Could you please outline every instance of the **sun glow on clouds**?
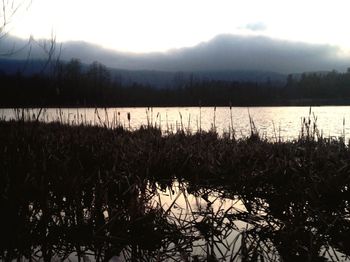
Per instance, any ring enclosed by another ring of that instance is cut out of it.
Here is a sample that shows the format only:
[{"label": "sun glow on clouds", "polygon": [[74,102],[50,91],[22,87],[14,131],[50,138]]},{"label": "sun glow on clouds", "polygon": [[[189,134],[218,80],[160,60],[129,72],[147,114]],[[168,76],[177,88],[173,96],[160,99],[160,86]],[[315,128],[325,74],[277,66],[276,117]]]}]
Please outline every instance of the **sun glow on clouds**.
[{"label": "sun glow on clouds", "polygon": [[166,0],[122,0],[118,1],[112,0],[33,0],[32,6],[14,20],[12,34],[25,37],[32,33],[37,38],[48,37],[53,30],[60,41],[73,40],[81,40],[98,44],[107,47],[123,51],[140,52],[160,51],[187,46],[191,46],[210,39],[219,34],[258,34],[282,39],[315,43],[324,43],[341,46],[345,49],[350,50],[350,35],[348,29],[350,22],[350,17],[347,12],[350,8],[350,1],[346,0],[304,1],[300,0],[288,1],[273,0],[259,1],[250,0],[246,1],[219,0],[213,1],[195,0],[191,1],[185,0],[170,1]]}]

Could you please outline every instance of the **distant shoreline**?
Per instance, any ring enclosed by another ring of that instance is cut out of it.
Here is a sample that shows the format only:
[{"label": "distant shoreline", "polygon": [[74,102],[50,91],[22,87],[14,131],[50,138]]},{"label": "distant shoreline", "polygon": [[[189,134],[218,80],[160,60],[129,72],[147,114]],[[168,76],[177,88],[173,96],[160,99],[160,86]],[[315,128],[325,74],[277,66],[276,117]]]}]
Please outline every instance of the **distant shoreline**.
[{"label": "distant shoreline", "polygon": [[42,75],[24,76],[20,74],[12,75],[0,75],[0,108],[27,108],[88,107],[94,108],[99,107],[163,107],[220,106],[248,107],[275,106],[321,106],[350,105],[350,70],[345,73],[340,73],[333,71],[326,74],[303,74],[299,77],[289,75],[285,84],[278,84],[268,79],[264,82],[197,80],[191,77],[187,79],[179,76],[173,80],[175,88],[156,88],[150,84],[141,84],[136,82],[126,85],[114,78],[105,66],[96,62],[90,65],[85,73],[82,68],[82,64],[77,60],[73,60],[60,66],[54,75]]},{"label": "distant shoreline", "polygon": [[243,104],[214,104],[210,103],[202,104],[161,104],[157,103],[153,104],[113,104],[109,104],[105,105],[101,104],[91,105],[92,104],[84,105],[60,104],[54,105],[44,104],[22,105],[0,105],[0,109],[25,108],[143,108],[148,107],[157,108],[170,107],[168,108],[185,107],[244,107],[304,107],[339,106],[350,106],[350,99],[325,100],[323,99],[303,99],[299,100],[291,100],[280,102],[273,103]]}]

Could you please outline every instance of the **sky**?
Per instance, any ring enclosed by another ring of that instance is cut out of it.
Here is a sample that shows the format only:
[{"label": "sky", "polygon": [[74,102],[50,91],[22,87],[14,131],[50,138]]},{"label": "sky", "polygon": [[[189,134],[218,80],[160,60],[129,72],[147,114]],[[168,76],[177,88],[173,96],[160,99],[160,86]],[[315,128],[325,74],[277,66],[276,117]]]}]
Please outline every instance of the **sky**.
[{"label": "sky", "polygon": [[211,0],[111,0],[32,0],[30,5],[26,2],[12,19],[9,29],[12,35],[26,38],[30,35],[37,39],[42,38],[49,38],[53,32],[59,41],[81,40],[119,51],[140,53],[155,52],[161,52],[184,47],[190,47],[209,40],[220,34],[251,35],[265,36],[276,39],[317,44],[326,44],[340,47],[343,52],[350,52],[350,17],[348,13],[350,9],[350,0],[344,0]]}]

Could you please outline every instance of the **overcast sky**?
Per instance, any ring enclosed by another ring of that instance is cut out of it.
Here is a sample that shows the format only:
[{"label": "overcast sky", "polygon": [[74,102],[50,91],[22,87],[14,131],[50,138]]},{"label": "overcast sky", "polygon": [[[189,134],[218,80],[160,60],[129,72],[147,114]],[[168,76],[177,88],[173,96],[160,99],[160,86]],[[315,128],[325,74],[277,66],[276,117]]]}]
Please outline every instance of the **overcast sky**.
[{"label": "overcast sky", "polygon": [[139,52],[165,51],[170,49],[193,46],[221,34],[250,35],[260,35],[278,39],[339,46],[343,51],[350,52],[350,0],[344,0],[251,0],[214,0],[210,1],[206,0],[96,0],[33,0],[31,6],[27,9],[23,7],[11,23],[11,33],[18,36],[25,37],[32,35],[36,38],[49,37],[53,29],[59,41],[82,40],[120,51]]}]

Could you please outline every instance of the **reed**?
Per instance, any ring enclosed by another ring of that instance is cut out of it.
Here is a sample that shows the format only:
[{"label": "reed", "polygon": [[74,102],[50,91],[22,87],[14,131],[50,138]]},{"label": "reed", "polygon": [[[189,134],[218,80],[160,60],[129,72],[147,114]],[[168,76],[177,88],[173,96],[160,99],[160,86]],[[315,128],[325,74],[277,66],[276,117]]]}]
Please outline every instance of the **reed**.
[{"label": "reed", "polygon": [[[97,260],[109,259],[117,254],[127,260],[194,260],[225,259],[253,261],[275,261],[291,259],[295,261],[311,261],[337,255],[349,256],[349,178],[350,166],[348,162],[350,150],[344,139],[324,138],[318,131],[317,118],[311,115],[303,121],[299,139],[276,143],[260,137],[254,123],[250,117],[251,137],[236,139],[232,136],[219,137],[215,130],[192,133],[183,131],[171,132],[164,136],[160,128],[155,126],[151,115],[148,125],[135,130],[118,125],[109,129],[97,111],[96,116],[99,126],[84,124],[83,117],[75,120],[80,125],[70,125],[63,123],[42,123],[38,121],[25,121],[24,114],[18,111],[18,121],[0,121],[0,196],[2,215],[0,219],[1,234],[0,258],[8,261],[22,257],[34,260],[36,255],[45,260],[69,258],[73,252],[81,259],[90,253]],[[220,208],[214,209],[220,199],[240,200],[245,210],[237,211],[233,205],[227,209]],[[160,201],[160,194],[174,191],[174,181],[178,181],[180,185],[172,204],[167,207]],[[205,203],[205,208],[193,208],[187,199],[193,196]],[[241,231],[236,225],[237,221],[245,222],[251,226]],[[229,234],[236,234],[231,243],[227,243]],[[182,209],[180,198],[188,202]],[[200,250],[199,254],[192,254],[194,248]]]}]

